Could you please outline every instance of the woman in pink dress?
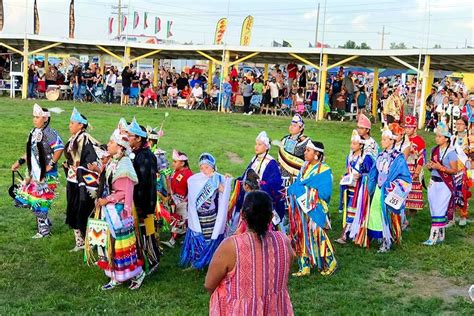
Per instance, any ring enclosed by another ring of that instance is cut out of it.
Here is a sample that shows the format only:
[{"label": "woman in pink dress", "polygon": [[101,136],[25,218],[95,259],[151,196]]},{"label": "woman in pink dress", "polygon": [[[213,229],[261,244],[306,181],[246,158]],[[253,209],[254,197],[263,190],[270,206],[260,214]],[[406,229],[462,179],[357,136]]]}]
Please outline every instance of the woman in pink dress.
[{"label": "woman in pink dress", "polygon": [[205,281],[205,286],[211,295],[209,315],[293,315],[293,308],[288,291],[287,284],[291,261],[294,254],[289,240],[283,233],[276,231],[268,231],[268,227],[272,218],[272,198],[264,191],[252,191],[246,196],[243,206],[243,217],[247,224],[248,230],[243,234],[231,236],[223,241],[212,258]]}]

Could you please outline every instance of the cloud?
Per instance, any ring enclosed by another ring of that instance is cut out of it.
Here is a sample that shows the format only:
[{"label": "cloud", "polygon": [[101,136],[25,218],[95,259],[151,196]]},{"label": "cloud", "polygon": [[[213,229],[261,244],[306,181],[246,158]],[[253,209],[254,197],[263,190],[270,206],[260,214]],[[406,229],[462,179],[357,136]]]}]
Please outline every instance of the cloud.
[{"label": "cloud", "polygon": [[314,19],[318,16],[317,15],[318,10],[311,10],[313,11],[306,12],[303,16],[303,18],[307,20]]},{"label": "cloud", "polygon": [[358,14],[360,15],[356,15],[351,21],[351,25],[356,29],[361,30],[366,30],[367,28],[369,17],[371,15],[367,14]]}]

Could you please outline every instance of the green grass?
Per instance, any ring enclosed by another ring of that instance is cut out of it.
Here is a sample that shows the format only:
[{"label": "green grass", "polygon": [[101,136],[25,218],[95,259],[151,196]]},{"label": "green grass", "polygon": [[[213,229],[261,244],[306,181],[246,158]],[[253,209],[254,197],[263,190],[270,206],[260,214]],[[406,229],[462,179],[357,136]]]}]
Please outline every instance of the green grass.
[{"label": "green grass", "polygon": [[[207,314],[209,297],[203,287],[205,272],[184,271],[178,266],[179,249],[166,250],[159,271],[148,279],[137,293],[122,288],[106,293],[100,292],[100,286],[106,283],[106,278],[99,268],[84,266],[81,253],[68,253],[73,246],[73,234],[65,224],[65,195],[64,176],[58,190],[59,196],[52,209],[53,237],[36,241],[30,238],[35,232],[34,216],[27,210],[14,208],[7,192],[11,180],[10,165],[23,153],[27,135],[31,127],[32,102],[1,98],[0,104],[0,314],[106,313],[135,314],[196,315]],[[389,314],[474,314],[474,305],[466,299],[468,286],[474,283],[474,223],[463,229],[456,227],[448,229],[446,241],[442,246],[425,247],[420,244],[428,235],[430,223],[429,211],[426,207],[411,223],[410,231],[403,234],[403,243],[388,254],[377,254],[375,249],[365,250],[352,245],[340,246],[335,244],[339,270],[335,275],[325,278],[316,273],[304,279],[290,278],[289,288],[296,314],[377,314],[381,312]],[[252,155],[255,137],[263,129],[273,138],[280,138],[287,133],[289,118],[254,116],[249,117],[238,114],[227,115],[205,112],[171,110],[165,125],[165,135],[160,146],[170,153],[173,148],[187,152],[193,169],[197,170],[196,161],[200,153],[206,151],[215,155],[220,172],[237,176],[243,172]],[[331,210],[333,228],[330,235],[333,240],[341,233],[341,214],[337,213],[339,190],[337,180],[344,171],[344,164],[354,123],[328,122],[307,122],[306,133],[311,137],[324,142],[327,153],[327,162],[332,168],[335,180]],[[93,128],[90,133],[101,141],[106,141],[122,116],[130,120],[134,114],[142,125],[160,126],[165,110],[136,109],[116,106],[77,104],[79,110],[88,117]],[[62,102],[49,103],[41,100],[41,105],[48,107],[58,106],[67,111],[59,115],[53,114],[52,125],[64,139],[68,139],[68,121],[73,104]],[[235,153],[243,162],[229,161],[228,153]],[[429,145],[433,147],[433,136],[422,133]],[[379,140],[380,134],[375,127],[375,138]],[[276,148],[270,152],[276,158]]]}]

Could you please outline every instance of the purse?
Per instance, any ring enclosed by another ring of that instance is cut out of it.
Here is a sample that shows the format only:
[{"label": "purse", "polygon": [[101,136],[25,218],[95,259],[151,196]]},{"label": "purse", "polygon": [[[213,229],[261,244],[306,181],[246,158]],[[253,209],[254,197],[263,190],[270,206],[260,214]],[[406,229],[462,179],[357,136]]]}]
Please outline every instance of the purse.
[{"label": "purse", "polygon": [[104,220],[98,218],[101,211],[101,207],[96,207],[94,217],[88,219],[85,242],[85,260],[88,264],[95,261],[94,251],[100,255],[109,252],[105,250],[107,250],[110,246],[110,231],[108,223]]}]

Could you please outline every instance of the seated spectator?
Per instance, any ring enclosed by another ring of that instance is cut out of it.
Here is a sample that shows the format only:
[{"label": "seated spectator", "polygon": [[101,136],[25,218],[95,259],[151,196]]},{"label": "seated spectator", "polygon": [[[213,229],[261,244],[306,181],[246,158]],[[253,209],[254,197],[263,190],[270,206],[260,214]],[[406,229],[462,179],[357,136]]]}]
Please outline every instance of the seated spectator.
[{"label": "seated spectator", "polygon": [[213,104],[217,104],[218,102],[218,100],[219,90],[217,85],[213,85],[210,91],[210,96],[212,105]]},{"label": "seated spectator", "polygon": [[336,93],[334,101],[334,107],[339,111],[345,111],[346,109],[346,99],[347,97],[345,89],[342,89],[340,92]]},{"label": "seated spectator", "polygon": [[305,99],[304,92],[303,88],[298,88],[296,95],[294,97],[294,111],[299,114],[301,115],[304,113],[305,107],[304,103]]},{"label": "seated spectator", "polygon": [[147,78],[145,73],[143,73],[141,78],[139,82],[140,89],[140,93],[142,93],[148,88],[149,88],[151,83],[149,79]]},{"label": "seated spectator", "polygon": [[196,82],[194,87],[191,92],[191,95],[188,102],[188,106],[187,109],[192,109],[195,103],[202,100],[203,98],[203,91],[199,83]]},{"label": "seated spectator", "polygon": [[186,85],[182,91],[180,92],[180,96],[182,99],[186,99],[187,103],[188,104],[189,104],[191,95],[191,89],[189,85]]},{"label": "seated spectator", "polygon": [[177,84],[173,82],[170,87],[169,87],[167,91],[168,103],[169,105],[173,105],[177,99],[178,97],[178,90],[176,85]]},{"label": "seated spectator", "polygon": [[155,106],[157,105],[158,95],[152,87],[148,86],[141,95],[140,99],[139,100],[139,106],[146,106],[150,100],[153,101],[153,102]]},{"label": "seated spectator", "polygon": [[199,78],[199,74],[195,73],[197,74],[194,74],[193,79],[189,81],[190,86],[194,88],[196,85],[197,84],[202,87],[202,82]]}]

